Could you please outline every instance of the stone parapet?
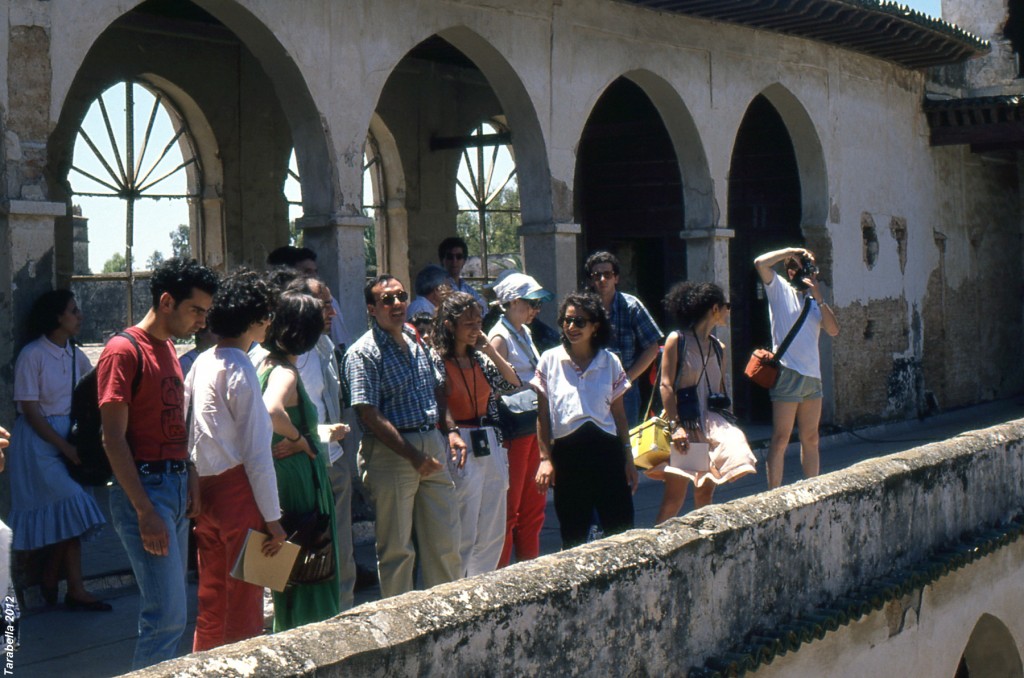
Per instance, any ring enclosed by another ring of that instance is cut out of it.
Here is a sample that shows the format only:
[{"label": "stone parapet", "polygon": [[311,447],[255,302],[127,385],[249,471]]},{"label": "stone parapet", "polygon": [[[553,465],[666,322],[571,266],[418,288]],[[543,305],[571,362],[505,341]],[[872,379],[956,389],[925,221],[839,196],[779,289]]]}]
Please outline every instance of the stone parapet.
[{"label": "stone parapet", "polygon": [[528,675],[560,674],[677,675],[727,651],[753,631],[789,620],[874,579],[917,564],[950,541],[1021,512],[1021,488],[1024,483],[1024,419],[864,463],[845,470],[733,502],[696,511],[656,529],[634,531],[486,575],[362,606],[327,622],[175,660],[146,670],[139,675],[306,675],[314,673],[356,675]]}]

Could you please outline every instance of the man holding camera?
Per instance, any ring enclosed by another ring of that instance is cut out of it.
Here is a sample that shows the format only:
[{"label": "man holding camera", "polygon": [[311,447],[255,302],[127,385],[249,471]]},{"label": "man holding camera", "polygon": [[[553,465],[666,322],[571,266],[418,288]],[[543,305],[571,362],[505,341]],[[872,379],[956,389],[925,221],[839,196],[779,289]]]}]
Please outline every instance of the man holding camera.
[{"label": "man holding camera", "polygon": [[[773,431],[767,461],[768,486],[770,490],[781,485],[784,465],[784,456],[795,421],[798,427],[801,450],[801,463],[805,477],[813,477],[819,474],[819,438],[818,429],[821,411],[822,393],[818,339],[821,328],[832,338],[839,334],[839,326],[833,311],[825,302],[818,286],[818,271],[811,251],[801,248],[788,248],[763,254],[755,259],[754,265],[764,286],[769,304],[773,350],[777,350],[801,315],[805,302],[809,300],[810,307],[805,319],[780,361],[778,379],[769,392],[773,408]],[[785,280],[772,268],[784,261]]]}]

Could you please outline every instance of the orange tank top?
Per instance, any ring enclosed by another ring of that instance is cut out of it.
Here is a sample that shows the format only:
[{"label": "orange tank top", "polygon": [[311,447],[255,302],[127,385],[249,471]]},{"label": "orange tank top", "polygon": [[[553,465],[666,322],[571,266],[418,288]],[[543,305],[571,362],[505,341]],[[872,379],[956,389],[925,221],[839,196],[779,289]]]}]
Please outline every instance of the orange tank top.
[{"label": "orange tank top", "polygon": [[461,368],[454,359],[445,360],[445,367],[447,379],[446,392],[448,399],[448,407],[454,419],[459,422],[478,421],[487,414],[487,404],[491,389],[480,366],[475,359],[471,358],[472,368]]}]

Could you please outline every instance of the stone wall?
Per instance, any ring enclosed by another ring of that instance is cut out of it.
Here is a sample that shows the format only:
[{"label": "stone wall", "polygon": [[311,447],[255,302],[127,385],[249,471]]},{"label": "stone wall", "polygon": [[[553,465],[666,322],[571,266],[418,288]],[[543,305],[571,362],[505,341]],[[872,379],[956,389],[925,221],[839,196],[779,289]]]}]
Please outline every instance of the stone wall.
[{"label": "stone wall", "polygon": [[[657,529],[638,530],[474,578],[366,605],[326,622],[184,658],[146,670],[139,675],[220,675],[224,676],[347,675],[683,675],[710,657],[725,654],[755,630],[772,628],[878,578],[927,560],[932,553],[965,535],[1021,513],[1024,476],[1024,419],[876,460],[770,492],[697,511]],[[1024,568],[1019,547],[1009,567],[1018,574],[1005,579],[1017,583]],[[946,638],[934,637],[930,645],[958,657],[963,647],[943,647]],[[1024,622],[1018,612],[1009,629],[1017,639],[1024,638]],[[912,669],[904,675],[926,675]]]}]

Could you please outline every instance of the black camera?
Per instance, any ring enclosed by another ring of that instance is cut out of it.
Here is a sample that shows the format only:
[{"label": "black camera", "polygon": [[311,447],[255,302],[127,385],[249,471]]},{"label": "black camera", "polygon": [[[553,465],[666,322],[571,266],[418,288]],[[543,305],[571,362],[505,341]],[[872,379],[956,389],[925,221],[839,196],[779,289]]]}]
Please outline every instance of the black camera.
[{"label": "black camera", "polygon": [[708,409],[713,411],[728,410],[732,407],[731,399],[727,394],[721,393],[709,393],[707,400]]},{"label": "black camera", "polygon": [[789,282],[796,290],[801,291],[807,289],[807,285],[803,281],[807,279],[813,280],[819,273],[819,268],[815,265],[813,260],[809,257],[803,256],[800,260],[800,269],[794,272]]}]

